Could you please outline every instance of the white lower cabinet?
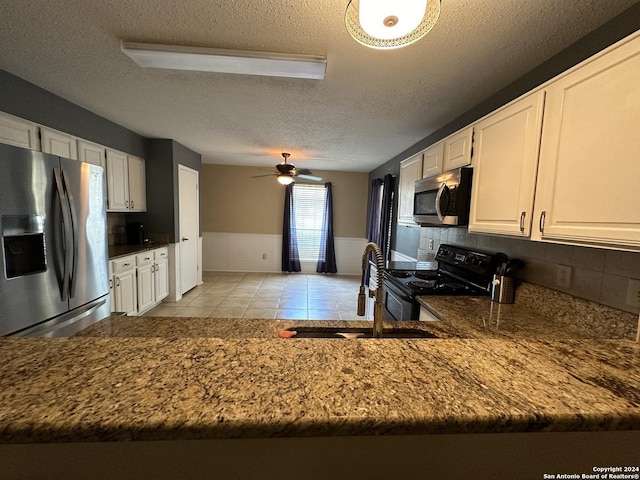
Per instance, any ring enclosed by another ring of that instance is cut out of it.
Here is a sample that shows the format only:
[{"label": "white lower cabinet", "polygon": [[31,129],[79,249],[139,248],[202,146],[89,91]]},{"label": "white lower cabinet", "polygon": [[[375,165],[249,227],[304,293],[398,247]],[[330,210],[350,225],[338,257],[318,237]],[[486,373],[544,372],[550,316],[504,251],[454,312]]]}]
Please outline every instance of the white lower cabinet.
[{"label": "white lower cabinet", "polygon": [[163,248],[154,251],[155,266],[154,270],[155,286],[155,302],[157,303],[161,301],[169,295],[169,271],[168,248]]},{"label": "white lower cabinet", "polygon": [[131,316],[142,314],[156,305],[169,295],[168,249],[163,247],[155,250],[149,250],[139,254],[110,260],[111,312],[123,312]]},{"label": "white lower cabinet", "polygon": [[420,308],[419,319],[419,321],[441,321],[440,319],[424,307],[422,305]]},{"label": "white lower cabinet", "polygon": [[154,255],[153,251],[148,251],[136,256],[137,285],[138,305],[138,312],[142,313],[148,310],[156,303],[155,288],[155,270]]},{"label": "white lower cabinet", "polygon": [[110,261],[110,270],[112,275],[111,282],[113,289],[112,307],[113,311],[126,313],[128,315],[137,315],[137,292],[136,269],[136,260],[135,256],[127,256]]}]

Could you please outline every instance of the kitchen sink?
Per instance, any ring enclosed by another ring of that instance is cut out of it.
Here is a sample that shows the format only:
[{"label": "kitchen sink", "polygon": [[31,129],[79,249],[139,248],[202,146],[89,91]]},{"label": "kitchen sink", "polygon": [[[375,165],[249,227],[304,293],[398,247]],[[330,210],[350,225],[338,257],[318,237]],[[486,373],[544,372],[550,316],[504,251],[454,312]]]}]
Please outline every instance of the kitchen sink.
[{"label": "kitchen sink", "polygon": [[[282,336],[289,338],[339,338],[375,339],[373,332],[371,327],[352,328],[344,327],[315,327],[295,326],[284,331],[287,332],[296,333],[289,337],[288,334]],[[424,330],[413,328],[384,328],[380,339],[431,339],[438,338],[436,335]]]}]

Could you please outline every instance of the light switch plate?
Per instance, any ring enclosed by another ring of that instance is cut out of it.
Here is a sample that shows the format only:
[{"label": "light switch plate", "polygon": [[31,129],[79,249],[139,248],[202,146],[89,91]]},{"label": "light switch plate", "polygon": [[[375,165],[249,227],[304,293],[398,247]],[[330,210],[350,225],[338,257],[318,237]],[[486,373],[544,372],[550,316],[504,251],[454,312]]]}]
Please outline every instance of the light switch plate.
[{"label": "light switch plate", "polygon": [[640,307],[640,280],[634,279],[629,279],[627,295],[626,303],[630,306],[635,307]]},{"label": "light switch plate", "polygon": [[428,248],[429,250],[433,250],[434,248],[434,240],[432,239],[428,239]]},{"label": "light switch plate", "polygon": [[571,282],[572,271],[572,267],[563,265],[558,265],[557,268],[556,285],[563,288],[570,288]]}]

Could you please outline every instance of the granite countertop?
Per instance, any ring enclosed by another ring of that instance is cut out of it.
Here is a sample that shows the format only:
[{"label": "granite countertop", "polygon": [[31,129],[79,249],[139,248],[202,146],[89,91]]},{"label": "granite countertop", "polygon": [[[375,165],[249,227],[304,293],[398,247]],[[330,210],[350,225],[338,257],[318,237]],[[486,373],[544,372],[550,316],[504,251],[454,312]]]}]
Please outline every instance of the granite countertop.
[{"label": "granite countertop", "polygon": [[[272,320],[139,317],[113,317],[70,339],[0,339],[0,443],[65,442],[406,434],[640,430],[640,344],[626,339],[557,339],[496,335],[494,331],[470,328],[467,336],[462,325],[451,322],[410,322],[440,335],[437,340],[278,339],[277,332],[301,322]],[[356,326],[364,322],[316,322],[323,325]]]},{"label": "granite countertop", "polygon": [[141,252],[154,249],[166,247],[169,243],[145,243],[147,244],[129,245],[128,244],[122,245],[108,245],[108,256],[110,260],[120,257],[130,255],[136,254]]},{"label": "granite countertop", "polygon": [[620,339],[635,340],[639,324],[639,316],[524,282],[518,289],[516,302],[512,304],[501,304],[491,301],[489,297],[439,296],[428,296],[418,297],[419,303],[447,325],[449,335],[470,338],[537,339]]}]

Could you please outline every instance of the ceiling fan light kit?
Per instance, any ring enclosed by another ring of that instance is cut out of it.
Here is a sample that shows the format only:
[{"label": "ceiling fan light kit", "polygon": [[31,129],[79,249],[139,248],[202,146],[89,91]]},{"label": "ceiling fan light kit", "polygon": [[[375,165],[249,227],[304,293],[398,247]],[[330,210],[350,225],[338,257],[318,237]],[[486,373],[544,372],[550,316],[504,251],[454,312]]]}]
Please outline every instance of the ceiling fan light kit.
[{"label": "ceiling fan light kit", "polygon": [[442,0],[349,0],[345,15],[345,22],[347,30],[354,39],[365,46],[376,49],[393,49],[412,44],[426,35],[433,27],[439,18]]},{"label": "ceiling fan light kit", "polygon": [[276,176],[279,183],[285,185],[292,183],[295,179],[297,177],[308,180],[318,182],[322,180],[322,177],[315,176],[309,169],[303,169],[297,170],[294,165],[287,163],[287,159],[290,157],[290,153],[282,152],[283,162],[275,166],[277,173],[253,176],[252,178],[255,178],[271,176]]},{"label": "ceiling fan light kit", "polygon": [[292,176],[288,174],[281,174],[277,176],[277,178],[278,182],[283,185],[287,185],[292,184],[294,180]]},{"label": "ceiling fan light kit", "polygon": [[137,64],[144,68],[150,68],[195,71],[281,77],[324,80],[326,69],[326,58],[319,56],[219,49],[199,47],[193,47],[127,42],[121,42],[121,50]]}]

